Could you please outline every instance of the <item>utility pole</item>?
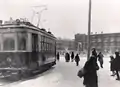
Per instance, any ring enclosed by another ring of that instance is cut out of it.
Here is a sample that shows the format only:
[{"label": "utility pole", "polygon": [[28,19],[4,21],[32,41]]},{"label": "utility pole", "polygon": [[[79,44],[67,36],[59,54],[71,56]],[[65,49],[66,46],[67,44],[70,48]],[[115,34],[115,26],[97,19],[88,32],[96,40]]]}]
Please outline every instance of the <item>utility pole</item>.
[{"label": "utility pole", "polygon": [[88,60],[90,57],[90,39],[91,27],[91,0],[89,0],[89,8],[88,21],[88,38],[87,41],[88,39],[87,47],[88,45],[87,49],[88,47],[87,58]]}]

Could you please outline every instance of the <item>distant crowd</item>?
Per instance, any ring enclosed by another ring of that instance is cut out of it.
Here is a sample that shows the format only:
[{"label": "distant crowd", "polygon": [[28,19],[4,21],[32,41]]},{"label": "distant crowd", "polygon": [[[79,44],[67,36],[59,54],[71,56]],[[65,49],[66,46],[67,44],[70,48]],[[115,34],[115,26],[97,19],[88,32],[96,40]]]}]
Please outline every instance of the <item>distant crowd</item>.
[{"label": "distant crowd", "polygon": [[[99,67],[103,68],[104,60],[104,54],[103,56],[102,52],[97,53],[96,49],[94,48],[93,47],[92,52],[90,56],[86,62],[83,68],[80,69],[77,75],[81,78],[83,77],[84,79],[83,84],[87,87],[98,87],[98,80],[97,71],[101,68]],[[116,80],[120,80],[119,72],[120,70],[120,56],[119,52],[115,52],[115,58],[112,54],[110,57],[110,62],[109,60],[110,64],[110,70],[112,73],[111,77],[112,76],[116,76],[117,77]],[[72,63],[74,61],[76,62],[76,66],[80,66],[79,65],[80,58],[78,54],[75,55],[73,51],[70,55],[67,51],[65,54],[65,62],[70,62],[70,59]],[[57,53],[57,59],[59,62],[60,58],[60,54],[58,53]],[[100,67],[97,63],[97,60],[100,64]]]},{"label": "distant crowd", "polygon": [[[73,51],[70,55],[67,51],[65,54],[65,62],[70,62],[71,59],[71,62],[75,61],[76,62],[76,66],[80,65],[79,64],[80,58],[78,54],[75,55]],[[60,58],[60,55],[58,51],[57,55],[57,59],[59,62]]]}]

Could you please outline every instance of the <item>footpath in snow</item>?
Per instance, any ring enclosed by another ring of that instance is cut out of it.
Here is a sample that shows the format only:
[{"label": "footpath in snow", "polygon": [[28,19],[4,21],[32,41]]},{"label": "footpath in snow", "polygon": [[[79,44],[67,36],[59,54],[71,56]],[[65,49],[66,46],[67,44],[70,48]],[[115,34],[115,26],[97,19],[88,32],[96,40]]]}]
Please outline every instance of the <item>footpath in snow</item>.
[{"label": "footpath in snow", "polygon": [[[84,87],[83,82],[83,78],[79,78],[77,75],[78,70],[83,67],[84,64],[86,60],[86,58],[84,57],[81,58],[80,65],[77,67],[75,64],[75,62],[71,62],[67,63],[65,62],[64,57],[61,57],[59,62],[57,62],[57,64],[51,69],[47,71],[42,74],[39,75],[34,78],[28,79],[30,80],[16,82],[11,84],[7,84],[0,87]],[[98,78],[99,84],[98,82],[99,87],[120,87],[120,81],[115,81],[116,77],[112,77],[110,76],[111,72],[109,70],[109,58],[104,58],[104,68],[99,70],[98,73]]]}]

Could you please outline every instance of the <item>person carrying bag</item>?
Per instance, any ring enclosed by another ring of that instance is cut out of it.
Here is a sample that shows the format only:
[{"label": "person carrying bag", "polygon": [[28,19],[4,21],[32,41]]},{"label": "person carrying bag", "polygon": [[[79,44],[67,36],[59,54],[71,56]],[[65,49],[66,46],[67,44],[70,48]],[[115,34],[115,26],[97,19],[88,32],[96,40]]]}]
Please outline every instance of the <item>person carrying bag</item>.
[{"label": "person carrying bag", "polygon": [[82,68],[78,71],[77,76],[81,78],[86,74],[86,70],[83,68]]},{"label": "person carrying bag", "polygon": [[97,70],[99,70],[99,67],[96,61],[96,58],[93,54],[90,58],[85,64],[83,68],[79,70],[77,75],[81,78],[83,77],[84,79],[83,84],[87,87],[98,87],[98,83]]}]

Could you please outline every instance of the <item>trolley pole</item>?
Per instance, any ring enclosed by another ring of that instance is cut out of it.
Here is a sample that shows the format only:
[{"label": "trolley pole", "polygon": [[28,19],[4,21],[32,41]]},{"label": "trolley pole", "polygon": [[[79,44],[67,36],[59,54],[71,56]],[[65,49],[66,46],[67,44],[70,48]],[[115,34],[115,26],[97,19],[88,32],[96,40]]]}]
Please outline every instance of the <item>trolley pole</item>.
[{"label": "trolley pole", "polygon": [[89,7],[88,20],[88,37],[87,41],[88,40],[87,45],[88,47],[87,46],[88,50],[87,55],[87,59],[91,58],[90,57],[90,39],[91,27],[91,0],[89,0]]},{"label": "trolley pole", "polygon": [[41,10],[36,12],[36,11],[33,10],[33,14],[31,19],[31,23],[32,22],[35,14],[38,14],[38,21],[37,26],[38,28],[41,21],[41,15],[44,10],[48,10],[47,9],[46,5],[42,5],[38,6],[32,6],[35,8],[44,8],[42,9]]},{"label": "trolley pole", "polygon": [[47,9],[46,7],[45,9],[43,9],[39,12],[38,13],[38,22],[37,27],[39,27],[40,22],[41,18],[41,14],[44,10],[48,10]]}]

